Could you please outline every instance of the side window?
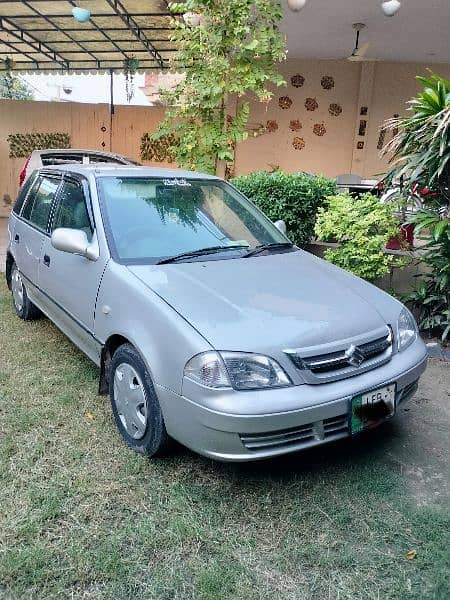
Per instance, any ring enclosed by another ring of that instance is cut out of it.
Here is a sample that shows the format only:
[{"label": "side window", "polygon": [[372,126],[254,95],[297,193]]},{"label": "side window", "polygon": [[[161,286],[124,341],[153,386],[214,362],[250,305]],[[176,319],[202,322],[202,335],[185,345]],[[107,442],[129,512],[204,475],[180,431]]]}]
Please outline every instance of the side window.
[{"label": "side window", "polygon": [[33,186],[29,195],[28,200],[22,212],[23,217],[42,230],[46,230],[51,209],[54,198],[60,182],[57,178],[43,176],[38,178],[36,182]]},{"label": "side window", "polygon": [[114,164],[122,164],[124,163],[119,160],[115,159],[114,157],[98,155],[88,155],[88,160],[89,164],[107,163]]},{"label": "side window", "polygon": [[93,232],[86,205],[85,196],[82,187],[79,183],[70,181],[64,181],[62,185],[59,197],[59,201],[53,219],[52,230],[62,227],[65,228],[82,229],[86,234],[90,242]]},{"label": "side window", "polygon": [[36,177],[35,172],[29,176],[22,186],[20,190],[15,204],[13,208],[13,212],[18,215],[20,215],[21,210],[24,203],[32,186],[35,181]]}]

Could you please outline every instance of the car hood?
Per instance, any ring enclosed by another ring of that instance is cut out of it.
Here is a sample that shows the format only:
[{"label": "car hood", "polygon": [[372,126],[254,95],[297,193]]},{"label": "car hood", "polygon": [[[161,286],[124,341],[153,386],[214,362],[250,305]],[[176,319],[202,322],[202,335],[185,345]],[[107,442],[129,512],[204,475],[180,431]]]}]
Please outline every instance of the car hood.
[{"label": "car hood", "polygon": [[391,297],[373,286],[304,251],[297,251],[256,257],[160,265],[136,265],[128,267],[131,272],[170,305],[216,349],[269,353],[275,348],[304,348],[346,339],[378,330],[395,319],[402,306]]}]

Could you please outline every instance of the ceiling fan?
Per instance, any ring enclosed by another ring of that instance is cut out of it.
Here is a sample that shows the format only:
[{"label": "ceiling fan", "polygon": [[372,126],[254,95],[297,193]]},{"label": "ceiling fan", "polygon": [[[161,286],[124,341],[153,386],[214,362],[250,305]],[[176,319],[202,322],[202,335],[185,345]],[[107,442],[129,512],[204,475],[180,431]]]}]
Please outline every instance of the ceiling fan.
[{"label": "ceiling fan", "polygon": [[350,56],[347,57],[347,60],[354,62],[374,62],[379,60],[375,58],[371,58],[366,56],[368,50],[370,46],[370,42],[366,42],[360,46],[360,35],[361,31],[365,29],[366,25],[362,23],[356,23],[352,26],[356,33],[356,40],[355,47],[352,52]]}]

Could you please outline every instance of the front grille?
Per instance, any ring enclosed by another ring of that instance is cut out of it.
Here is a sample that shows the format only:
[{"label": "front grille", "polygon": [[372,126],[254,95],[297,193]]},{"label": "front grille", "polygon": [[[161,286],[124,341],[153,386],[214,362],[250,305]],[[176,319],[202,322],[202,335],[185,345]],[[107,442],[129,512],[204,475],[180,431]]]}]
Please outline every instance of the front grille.
[{"label": "front grille", "polygon": [[240,434],[240,438],[244,446],[251,451],[257,451],[290,448],[295,447],[301,448],[314,445],[321,441],[337,439],[348,435],[348,415],[345,414],[293,428],[266,433],[248,434]]},{"label": "front grille", "polygon": [[302,350],[286,351],[296,366],[305,374],[307,383],[318,383],[340,379],[360,373],[385,363],[390,359],[392,351],[392,334],[390,328],[385,334],[367,342],[350,344],[334,352],[329,352],[321,354],[315,354],[308,356],[302,356]]}]

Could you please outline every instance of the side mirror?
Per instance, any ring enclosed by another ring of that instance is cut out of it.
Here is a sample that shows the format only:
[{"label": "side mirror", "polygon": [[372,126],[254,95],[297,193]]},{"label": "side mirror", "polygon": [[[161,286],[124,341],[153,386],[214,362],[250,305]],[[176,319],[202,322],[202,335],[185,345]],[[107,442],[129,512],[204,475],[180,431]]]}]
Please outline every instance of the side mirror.
[{"label": "side mirror", "polygon": [[287,234],[286,224],[284,220],[277,220],[274,224],[277,229],[285,235]]},{"label": "side mirror", "polygon": [[80,255],[90,260],[94,261],[98,259],[98,247],[95,240],[90,244],[85,232],[79,229],[63,228],[58,228],[53,231],[51,238],[51,243],[54,248],[63,252]]}]

